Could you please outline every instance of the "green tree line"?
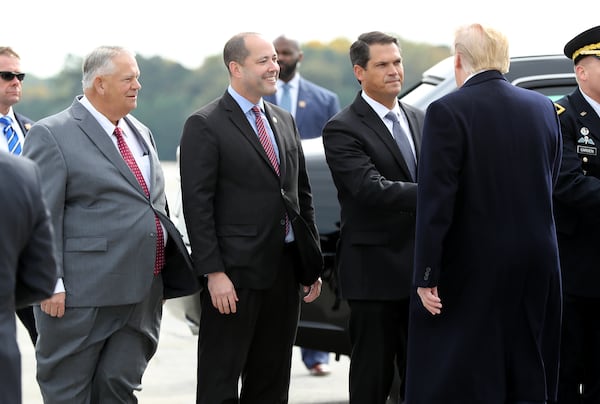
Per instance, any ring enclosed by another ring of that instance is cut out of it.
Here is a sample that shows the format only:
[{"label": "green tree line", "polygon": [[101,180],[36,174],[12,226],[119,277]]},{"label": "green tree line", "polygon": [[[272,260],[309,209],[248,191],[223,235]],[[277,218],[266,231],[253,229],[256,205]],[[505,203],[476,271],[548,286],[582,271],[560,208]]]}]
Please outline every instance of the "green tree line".
[{"label": "green tree line", "polygon": [[[227,70],[220,55],[208,56],[198,69],[188,69],[178,63],[155,56],[147,58],[138,55],[137,59],[141,74],[140,81],[142,85],[138,100],[138,107],[132,113],[152,130],[156,140],[159,155],[162,160],[175,160],[175,155],[185,120],[193,112],[223,94],[228,84]],[[302,76],[338,94],[342,108],[351,103],[360,88],[353,74],[348,54],[351,41],[340,37],[328,43],[313,41],[302,44],[304,58],[299,70]],[[36,120],[58,112],[70,106],[76,96],[81,93],[81,57],[68,55],[61,71],[52,77],[43,80],[29,74],[23,84],[23,98],[17,107],[18,111]],[[400,39],[405,71],[404,90],[408,89],[418,82],[426,69],[450,55],[450,49],[445,46],[433,46],[428,44],[405,41]]]}]

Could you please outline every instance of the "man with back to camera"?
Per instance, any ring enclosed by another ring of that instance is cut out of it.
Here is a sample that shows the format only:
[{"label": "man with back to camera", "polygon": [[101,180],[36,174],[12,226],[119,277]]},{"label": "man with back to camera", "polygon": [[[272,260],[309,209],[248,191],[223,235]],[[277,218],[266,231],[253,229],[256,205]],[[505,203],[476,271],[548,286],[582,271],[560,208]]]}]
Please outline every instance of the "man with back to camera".
[{"label": "man with back to camera", "polygon": [[409,404],[543,404],[556,396],[558,372],[561,312],[560,269],[553,213],[552,192],[559,171],[561,151],[560,125],[551,100],[538,92],[513,86],[504,76],[510,65],[509,44],[506,36],[493,28],[471,23],[456,30],[454,41],[454,75],[458,89],[432,102],[426,110],[419,167],[414,272],[409,324],[406,399]]}]

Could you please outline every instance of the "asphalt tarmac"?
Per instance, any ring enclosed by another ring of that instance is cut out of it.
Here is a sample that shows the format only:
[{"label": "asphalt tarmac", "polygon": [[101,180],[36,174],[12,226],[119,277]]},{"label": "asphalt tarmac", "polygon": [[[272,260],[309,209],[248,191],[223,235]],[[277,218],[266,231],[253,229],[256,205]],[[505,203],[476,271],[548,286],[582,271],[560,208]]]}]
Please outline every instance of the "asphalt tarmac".
[{"label": "asphalt tarmac", "polygon": [[[186,324],[178,318],[166,307],[164,312],[158,351],[151,361],[143,379],[143,389],[137,396],[140,404],[193,404],[195,400],[196,366],[196,336],[192,335]],[[339,362],[331,355],[330,364],[333,372],[329,375],[320,377],[311,376],[301,361],[299,348],[294,348],[289,404],[307,404],[312,403],[343,404],[348,403],[348,387],[347,378],[349,361],[347,357],[341,357]],[[43,404],[35,376],[35,357],[33,347],[24,328],[18,321],[18,338],[22,359],[23,404]]]}]

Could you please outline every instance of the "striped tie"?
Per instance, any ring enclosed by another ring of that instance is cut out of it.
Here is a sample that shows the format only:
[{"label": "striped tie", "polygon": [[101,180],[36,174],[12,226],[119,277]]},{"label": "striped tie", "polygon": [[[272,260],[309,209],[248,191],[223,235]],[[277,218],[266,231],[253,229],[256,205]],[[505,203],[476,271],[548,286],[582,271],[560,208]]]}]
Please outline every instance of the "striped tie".
[{"label": "striped tie", "polygon": [[[277,157],[275,153],[274,147],[268,134],[261,114],[260,108],[256,105],[251,108],[255,116],[258,135],[260,141],[274,169],[278,176],[280,175],[280,171],[279,164]],[[285,228],[286,236],[289,232],[289,219],[286,213],[285,220]]]},{"label": "striped tie", "polygon": [[280,174],[279,165],[272,142],[267,132],[259,107],[255,105],[252,108],[252,110],[255,115],[258,135],[260,142],[264,149],[273,167],[278,175]]},{"label": "striped tie", "polygon": [[22,151],[22,147],[17,134],[14,130],[12,126],[12,119],[8,116],[2,116],[0,119],[0,124],[4,125],[3,132],[6,138],[7,143],[9,152],[18,155],[20,155]]}]

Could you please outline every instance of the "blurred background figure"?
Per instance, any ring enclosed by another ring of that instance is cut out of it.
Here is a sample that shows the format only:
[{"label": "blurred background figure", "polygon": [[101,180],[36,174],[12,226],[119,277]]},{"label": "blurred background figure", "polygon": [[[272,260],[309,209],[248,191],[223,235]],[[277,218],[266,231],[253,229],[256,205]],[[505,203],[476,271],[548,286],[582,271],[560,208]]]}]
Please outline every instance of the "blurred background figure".
[{"label": "blurred background figure", "polygon": [[[339,100],[336,94],[302,77],[298,70],[304,55],[297,40],[290,39],[282,35],[273,41],[277,53],[280,70],[276,94],[265,96],[265,100],[274,103],[287,110],[293,115],[301,138],[305,139],[318,137],[322,136],[322,130],[328,120],[340,110]],[[330,374],[329,359],[329,353],[301,347],[301,353],[303,362],[312,375],[322,376]]]}]

